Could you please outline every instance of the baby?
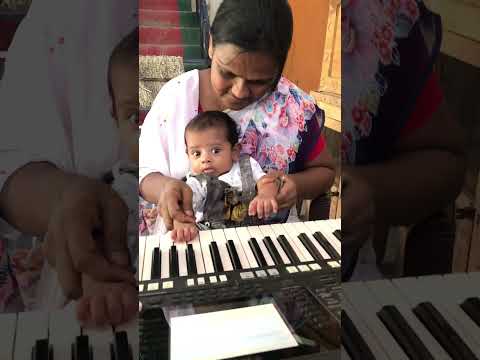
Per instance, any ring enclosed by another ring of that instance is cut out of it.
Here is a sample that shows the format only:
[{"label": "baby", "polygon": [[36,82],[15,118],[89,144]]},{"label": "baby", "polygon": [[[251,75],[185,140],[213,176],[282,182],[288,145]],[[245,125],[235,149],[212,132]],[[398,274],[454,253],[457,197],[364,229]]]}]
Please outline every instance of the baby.
[{"label": "baby", "polygon": [[279,179],[275,176],[265,174],[258,163],[252,157],[240,155],[239,133],[236,124],[232,118],[224,112],[216,111],[208,111],[199,114],[189,122],[185,130],[186,151],[190,162],[190,172],[187,176],[186,181],[193,193],[193,208],[197,224],[174,222],[174,227],[172,231],[172,239],[179,241],[190,241],[198,234],[198,228],[203,229],[220,228],[234,226],[252,225],[270,217],[278,212],[278,205],[276,199],[280,186]]}]

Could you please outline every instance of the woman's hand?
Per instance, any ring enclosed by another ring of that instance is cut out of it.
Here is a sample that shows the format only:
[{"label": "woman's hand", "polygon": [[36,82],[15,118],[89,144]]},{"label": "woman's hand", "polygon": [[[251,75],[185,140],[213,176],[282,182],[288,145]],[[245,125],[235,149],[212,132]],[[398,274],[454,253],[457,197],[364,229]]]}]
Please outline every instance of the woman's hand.
[{"label": "woman's hand", "polygon": [[173,229],[173,220],[174,220],[180,223],[195,223],[195,220],[192,207],[193,194],[191,188],[183,181],[175,179],[169,179],[162,190],[157,204],[160,215],[163,219],[168,231]]},{"label": "woman's hand", "polygon": [[373,190],[372,186],[360,176],[357,175],[354,168],[344,168],[342,174],[342,256],[349,258],[355,254],[368,239],[372,232],[376,217]]},{"label": "woman's hand", "polygon": [[297,185],[291,176],[284,174],[280,175],[281,185],[276,199],[278,204],[279,209],[290,208],[296,205],[297,201]]},{"label": "woman's hand", "polygon": [[119,196],[107,185],[99,181],[81,176],[73,176],[61,195],[60,199],[54,207],[49,222],[44,248],[45,254],[50,264],[56,268],[59,280],[66,296],[70,298],[77,298],[82,295],[81,273],[86,274],[96,280],[101,281],[124,281],[136,285],[134,275],[127,269],[130,264],[127,242],[127,229],[128,209]]}]

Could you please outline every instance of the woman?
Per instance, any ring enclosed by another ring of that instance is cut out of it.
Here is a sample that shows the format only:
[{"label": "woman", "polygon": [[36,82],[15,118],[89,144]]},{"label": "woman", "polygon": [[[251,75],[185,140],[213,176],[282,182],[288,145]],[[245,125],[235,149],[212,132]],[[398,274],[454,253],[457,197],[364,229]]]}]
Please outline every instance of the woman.
[{"label": "woman", "polygon": [[286,0],[267,0],[253,1],[225,0],[221,5],[212,24],[209,51],[211,67],[205,70],[188,72],[172,80],[162,88],[144,122],[140,139],[140,192],[144,199],[159,206],[159,211],[168,229],[172,229],[172,218],[182,222],[194,222],[191,201],[191,190],[180,180],[188,171],[188,159],[185,153],[184,130],[187,123],[200,111],[215,110],[228,112],[240,127],[242,152],[250,155],[258,161],[264,170],[281,171],[287,173],[284,185],[278,197],[279,207],[284,209],[281,220],[285,221],[289,209],[296,204],[297,199],[313,199],[326,192],[333,182],[333,163],[321,134],[323,123],[323,112],[315,106],[313,99],[281,76],[291,43],[293,22],[291,10]]},{"label": "woman", "polygon": [[[345,1],[342,17],[342,81],[344,85],[342,96],[343,132],[343,201],[342,228],[344,235],[342,246],[342,265],[343,281],[351,278],[361,248],[361,263],[367,262],[368,252],[372,247],[368,241],[375,235],[372,228],[415,224],[426,219],[454,200],[462,185],[465,163],[462,134],[458,123],[446,113],[443,96],[432,67],[439,53],[441,38],[441,20],[426,8],[422,1],[413,0],[399,1],[368,0],[364,1]],[[424,266],[416,272],[451,272],[452,240],[446,242],[440,237],[431,236],[431,241],[407,244],[406,260],[411,262],[414,257]],[[385,242],[376,243],[377,261],[373,255],[373,265],[384,257]],[[379,273],[373,275],[370,271],[362,278],[383,276]]]}]

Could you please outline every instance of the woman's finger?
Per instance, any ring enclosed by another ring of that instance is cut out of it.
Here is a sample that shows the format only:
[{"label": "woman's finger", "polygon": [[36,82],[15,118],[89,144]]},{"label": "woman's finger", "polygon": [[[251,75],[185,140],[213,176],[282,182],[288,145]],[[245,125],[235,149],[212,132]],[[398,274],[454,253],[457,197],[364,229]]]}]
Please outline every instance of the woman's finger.
[{"label": "woman's finger", "polygon": [[164,223],[167,230],[172,230],[173,228],[173,220],[169,213],[167,204],[166,203],[164,204],[158,204],[160,216],[162,217]]},{"label": "woman's finger", "polygon": [[112,325],[117,325],[121,323],[124,316],[122,302],[118,298],[118,294],[115,292],[109,292],[106,296],[106,301],[108,317],[108,323]]},{"label": "woman's finger", "polygon": [[193,209],[193,203],[192,205],[193,199],[193,194],[192,189],[188,186],[184,185],[186,186],[182,186],[182,204],[184,213],[188,216],[192,217],[194,216]]},{"label": "woman's finger", "polygon": [[96,296],[91,298],[91,311],[92,319],[93,323],[97,326],[103,326],[107,321],[107,307],[106,300],[105,296],[101,295],[100,296]]}]

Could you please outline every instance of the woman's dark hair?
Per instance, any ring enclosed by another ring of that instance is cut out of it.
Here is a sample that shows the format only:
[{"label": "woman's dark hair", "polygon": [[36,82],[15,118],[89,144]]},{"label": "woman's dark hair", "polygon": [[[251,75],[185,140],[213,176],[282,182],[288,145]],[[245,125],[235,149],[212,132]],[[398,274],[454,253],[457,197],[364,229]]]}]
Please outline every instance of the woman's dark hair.
[{"label": "woman's dark hair", "polygon": [[201,131],[206,130],[212,128],[224,128],[226,132],[226,136],[229,143],[234,147],[239,141],[239,131],[237,125],[233,119],[227,114],[223,112],[219,111],[206,111],[199,114],[192,119],[188,124],[185,129],[185,135],[189,131]]},{"label": "woman's dark hair", "polygon": [[287,0],[224,0],[218,10],[211,28],[212,44],[213,47],[223,44],[233,44],[247,52],[254,51],[264,52],[272,56],[279,66],[278,73],[272,88],[275,88],[281,76],[288,54],[292,40],[293,28],[293,19],[292,12]]}]

